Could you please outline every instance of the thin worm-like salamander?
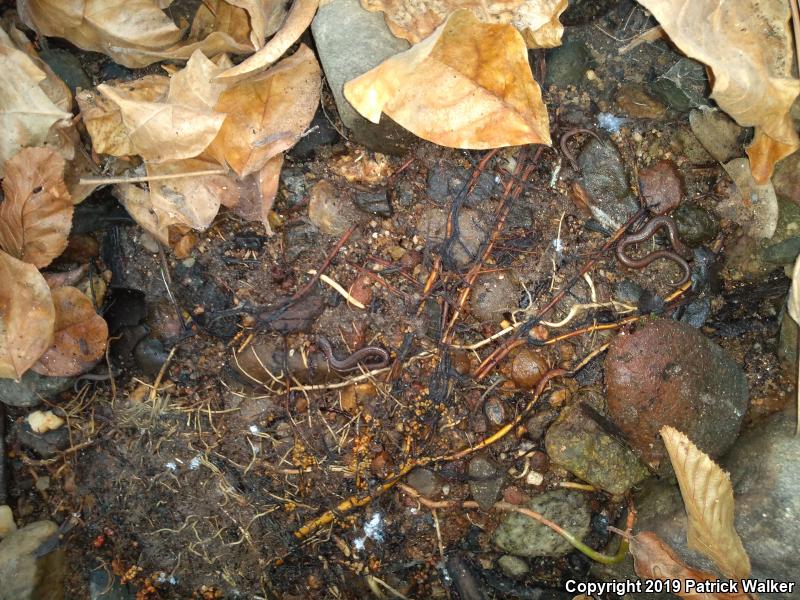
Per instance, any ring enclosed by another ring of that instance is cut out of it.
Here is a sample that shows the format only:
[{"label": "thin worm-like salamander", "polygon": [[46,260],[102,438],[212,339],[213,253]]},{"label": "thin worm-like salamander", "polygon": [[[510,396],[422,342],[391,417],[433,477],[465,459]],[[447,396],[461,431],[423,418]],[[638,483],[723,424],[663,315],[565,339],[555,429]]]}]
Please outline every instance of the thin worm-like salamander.
[{"label": "thin worm-like salamander", "polygon": [[[364,363],[365,366],[371,369],[376,369],[388,366],[390,361],[390,355],[385,349],[375,346],[367,346],[356,351],[346,358],[341,360],[336,358],[333,353],[332,347],[328,339],[322,336],[317,336],[316,339],[317,344],[324,354],[331,368],[341,372],[353,370],[358,368],[359,363]],[[371,358],[376,358],[380,360],[366,360]]]},{"label": "thin worm-like salamander", "polygon": [[[691,269],[687,261],[692,255],[691,251],[679,238],[675,222],[669,216],[656,216],[651,219],[642,229],[635,233],[627,235],[620,240],[616,249],[617,260],[629,268],[641,269],[660,258],[672,260],[682,267],[685,275],[677,285],[683,285],[691,276]],[[666,228],[671,245],[674,251],[662,250],[653,252],[639,259],[633,259],[624,252],[628,246],[645,241],[653,236],[658,228]]]},{"label": "thin worm-like salamander", "polygon": [[602,144],[602,141],[596,133],[588,129],[582,128],[574,128],[563,134],[560,140],[560,145],[562,152],[576,172],[580,172],[581,170],[574,156],[567,145],[567,141],[576,134],[583,133],[594,137],[598,142]]}]

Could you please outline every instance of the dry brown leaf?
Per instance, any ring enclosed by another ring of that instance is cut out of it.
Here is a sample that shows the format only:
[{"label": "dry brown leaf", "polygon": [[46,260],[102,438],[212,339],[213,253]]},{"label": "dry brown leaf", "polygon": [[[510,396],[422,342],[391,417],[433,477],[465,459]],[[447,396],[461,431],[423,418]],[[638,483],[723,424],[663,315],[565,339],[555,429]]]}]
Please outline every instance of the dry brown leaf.
[{"label": "dry brown leaf", "polygon": [[254,54],[238,65],[218,75],[218,79],[226,79],[232,81],[239,81],[245,77],[261,71],[269,67],[274,63],[296,42],[311,23],[319,5],[319,0],[295,0],[281,28],[270,41]]},{"label": "dry brown leaf", "polygon": [[738,580],[746,578],[750,575],[750,562],[734,526],[734,502],[733,491],[729,476],[707,455],[696,447],[685,434],[669,426],[663,426],[660,431],[678,480],[688,517],[687,545],[712,559],[724,575]]},{"label": "dry brown leaf", "polygon": [[389,58],[376,68],[345,84],[344,93],[349,102],[370,121],[378,123],[382,111],[419,137],[440,145],[458,148],[483,149],[537,143],[550,144],[549,122],[546,108],[542,101],[541,90],[531,74],[526,46],[519,32],[511,25],[481,23],[470,11],[458,10],[427,39],[404,52]]},{"label": "dry brown leaf", "polygon": [[715,77],[711,96],[721,108],[743,126],[756,126],[755,142],[748,149],[754,176],[759,183],[765,183],[771,175],[775,162],[800,147],[800,140],[789,115],[790,108],[800,92],[800,80],[792,78],[793,51],[791,30],[789,26],[790,11],[787,1],[753,2],[746,0],[639,0],[656,18],[675,44],[687,55],[709,66]]},{"label": "dry brown leaf", "polygon": [[222,33],[227,35],[238,44],[251,46],[251,51],[259,47],[252,44],[250,40],[251,29],[249,16],[246,10],[224,0],[206,0],[200,4],[192,22],[189,37],[198,40],[203,39],[214,32]]},{"label": "dry brown leaf", "polygon": [[215,110],[228,115],[217,136],[208,150],[208,154],[222,164],[228,164],[241,178],[258,171],[273,157],[293,146],[308,127],[319,105],[321,90],[321,70],[312,51],[302,43],[294,55],[286,58],[263,74],[234,85],[221,94]]},{"label": "dry brown leaf", "polygon": [[149,192],[133,184],[123,184],[114,186],[114,195],[120,202],[135,221],[161,243],[169,246],[169,233],[168,229],[169,223],[165,221],[165,215],[155,213],[152,207]]},{"label": "dry brown leaf", "polygon": [[487,23],[511,23],[522,33],[529,48],[554,47],[560,45],[564,29],[558,18],[568,6],[568,0],[501,0],[489,3],[479,0],[361,0],[362,6],[367,10],[384,12],[387,24],[394,35],[415,44],[427,37],[454,11],[460,9],[470,10],[480,20]]},{"label": "dry brown leaf", "polygon": [[687,600],[750,600],[749,595],[742,593],[699,593],[695,591],[686,591],[685,582],[715,582],[720,579],[714,574],[688,567],[680,558],[669,545],[652,532],[644,531],[633,537],[630,543],[630,551],[634,560],[634,568],[637,575],[643,579],[657,579],[667,581],[681,581],[680,591],[672,588],[678,596]]},{"label": "dry brown leaf", "polygon": [[[106,54],[112,57],[115,61],[128,67],[139,67],[147,65],[136,60],[137,54],[142,51],[155,52],[177,44],[183,33],[153,0],[18,0],[17,5],[20,16],[25,23],[41,35],[65,38],[80,48]],[[156,56],[150,62],[160,60]]]},{"label": "dry brown leaf", "polygon": [[120,108],[120,113],[133,151],[148,162],[161,162],[195,157],[205,149],[218,134],[226,115],[198,108],[194,108],[168,102],[152,102],[135,99],[131,99],[124,87],[116,88],[102,83],[96,89]]},{"label": "dry brown leaf", "polygon": [[46,92],[48,75],[31,57],[16,47],[7,33],[0,28],[0,59],[3,65],[3,75],[0,79],[0,177],[3,177],[3,163],[19,152],[24,147],[39,146],[44,145],[54,127],[67,126],[72,115],[62,107],[56,105]]},{"label": "dry brown leaf", "polygon": [[246,11],[249,17],[250,29],[250,41],[255,49],[261,49],[267,37],[272,35],[278,30],[285,19],[287,14],[286,4],[284,0],[227,0],[233,5]]},{"label": "dry brown leaf", "polygon": [[280,174],[284,158],[283,154],[278,154],[267,162],[260,171],[249,176],[241,184],[241,194],[239,204],[233,209],[236,214],[249,221],[258,221],[263,223],[269,236],[273,234],[269,221],[269,213],[276,197],[280,179]]},{"label": "dry brown leaf", "polygon": [[104,355],[108,337],[108,328],[104,319],[96,313],[91,301],[79,289],[72,287],[63,287],[52,290],[52,298],[55,309],[55,319],[53,343],[39,358],[32,370],[41,375],[66,377],[78,375],[87,371]]},{"label": "dry brown leaf", "polygon": [[[77,96],[77,102],[80,109],[82,119],[92,139],[92,145],[95,152],[115,156],[126,156],[135,155],[136,151],[126,129],[119,106],[95,90],[81,91]],[[137,80],[131,81],[119,86],[119,90],[123,90],[129,100],[143,102],[157,102],[165,97],[169,89],[170,78],[159,75],[150,75]]]},{"label": "dry brown leaf", "polygon": [[208,59],[202,52],[196,51],[187,62],[185,67],[177,72],[170,78],[167,99],[167,103],[182,105],[212,113],[220,95],[227,85],[213,81],[214,77],[225,68]]},{"label": "dry brown leaf", "polygon": [[50,290],[45,280],[34,265],[18,260],[0,250],[0,279],[3,283],[0,287],[0,378],[8,378],[19,379],[51,344],[53,338],[55,311]]},{"label": "dry brown leaf", "polygon": [[226,175],[192,175],[193,172],[207,171],[219,169],[219,165],[196,159],[185,160],[156,164],[147,164],[147,172],[149,176],[177,174],[184,173],[188,176],[171,179],[155,180],[149,182],[150,195],[149,202],[152,209],[159,218],[159,222],[166,225],[180,223],[197,230],[204,230],[211,225],[219,210],[220,204],[230,205],[237,203],[238,185],[234,179]]},{"label": "dry brown leaf", "polygon": [[10,255],[41,268],[45,267],[65,250],[72,223],[73,205],[64,181],[64,160],[59,154],[49,148],[26,148],[5,163],[5,177],[2,183],[5,198],[0,204],[0,247]]}]

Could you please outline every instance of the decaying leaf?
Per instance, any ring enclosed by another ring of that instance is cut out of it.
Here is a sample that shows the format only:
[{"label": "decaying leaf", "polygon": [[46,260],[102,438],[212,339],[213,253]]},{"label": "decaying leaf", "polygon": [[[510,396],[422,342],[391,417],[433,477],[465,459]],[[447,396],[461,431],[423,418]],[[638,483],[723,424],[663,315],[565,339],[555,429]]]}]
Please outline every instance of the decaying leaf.
[{"label": "decaying leaf", "polygon": [[478,0],[362,0],[361,5],[367,10],[384,12],[387,24],[394,35],[415,44],[427,37],[454,11],[460,9],[470,10],[477,18],[486,23],[509,23],[514,25],[522,34],[530,49],[560,46],[563,28],[558,18],[568,6],[568,0],[501,0],[489,3]]},{"label": "decaying leaf", "polygon": [[669,546],[654,533],[645,531],[640,533],[633,537],[630,543],[630,551],[634,560],[634,568],[637,575],[643,579],[657,579],[667,581],[681,581],[680,591],[675,590],[676,595],[687,600],[751,600],[747,594],[741,593],[732,594],[722,593],[709,593],[693,591],[687,591],[685,582],[690,581],[695,582],[718,581],[718,577],[711,573],[688,567]]},{"label": "decaying leaf", "polygon": [[44,145],[53,127],[68,125],[71,114],[67,109],[54,103],[46,92],[49,80],[47,72],[40,68],[32,58],[16,47],[6,32],[0,29],[0,59],[3,64],[3,75],[0,79],[0,177],[3,177],[3,164],[24,147]]},{"label": "decaying leaf", "polygon": [[756,126],[754,142],[748,149],[753,175],[758,183],[765,183],[772,174],[775,162],[800,148],[800,140],[789,115],[792,104],[800,92],[800,80],[792,77],[793,52],[789,4],[781,1],[753,2],[746,0],[639,0],[655,17],[675,44],[687,55],[706,64],[713,71],[714,83],[711,96],[721,108],[743,126]]},{"label": "decaying leaf", "polygon": [[688,517],[688,545],[712,559],[724,575],[737,580],[747,578],[750,573],[750,562],[734,526],[734,502],[733,491],[729,476],[707,455],[696,447],[684,434],[669,426],[664,426],[660,431],[678,480]]},{"label": "decaying leaf", "polygon": [[64,181],[64,159],[58,154],[49,148],[26,148],[5,163],[5,177],[2,184],[5,197],[0,204],[0,248],[12,256],[41,268],[46,266],[65,250],[72,223],[73,205]]},{"label": "decaying leaf", "polygon": [[245,53],[253,49],[252,45],[239,43],[224,31],[214,31],[200,40],[192,37],[182,40],[183,33],[162,10],[159,3],[153,0],[18,0],[17,5],[20,16],[25,23],[41,35],[65,38],[80,48],[103,53],[113,58],[115,62],[131,68],[140,68],[161,60],[172,59],[187,59],[195,50],[200,49],[211,56],[226,52]]},{"label": "decaying leaf", "polygon": [[114,195],[134,220],[157,240],[164,245],[169,245],[169,233],[168,229],[169,223],[165,221],[165,216],[156,213],[152,208],[149,192],[133,184],[122,184],[114,186]]},{"label": "decaying leaf", "polygon": [[226,85],[214,81],[214,77],[226,68],[209,60],[201,51],[196,51],[187,62],[185,67],[173,75],[169,81],[169,90],[167,94],[167,102],[209,112],[213,112],[215,106]]},{"label": "decaying leaf", "polygon": [[130,98],[123,89],[101,84],[96,89],[118,106],[124,126],[134,152],[148,162],[161,162],[195,157],[203,151],[216,136],[225,119],[225,115],[165,101],[159,102],[150,102]]},{"label": "decaying leaf", "polygon": [[541,92],[530,71],[526,45],[518,31],[511,25],[481,23],[470,11],[460,10],[451,15],[431,36],[404,52],[389,58],[376,68],[345,84],[344,93],[349,102],[370,121],[378,123],[382,111],[419,137],[440,145],[458,148],[484,149],[533,143],[550,144],[549,123],[546,108],[542,101]]},{"label": "decaying leaf", "polygon": [[[95,152],[115,156],[129,156],[137,153],[124,124],[119,106],[111,100],[94,90],[87,90],[77,94],[77,102],[81,112],[82,119],[92,139],[92,145]],[[167,94],[170,83],[169,77],[158,75],[150,75],[124,84],[118,90],[123,90],[128,100],[146,103],[157,102]]]},{"label": "decaying leaf", "polygon": [[50,290],[45,280],[34,265],[19,260],[0,250],[0,279],[3,283],[0,287],[0,378],[8,378],[19,379],[37,360],[50,345],[53,339],[55,312]]},{"label": "decaying leaf", "polygon": [[228,115],[217,136],[207,151],[221,164],[228,164],[241,178],[258,171],[273,157],[293,146],[308,127],[319,105],[321,90],[321,70],[312,51],[302,44],[294,54],[284,59],[264,73],[232,86],[221,94],[214,110]]},{"label": "decaying leaf", "polygon": [[287,14],[286,4],[284,0],[229,0],[230,4],[245,10],[249,18],[250,30],[250,41],[255,49],[261,48],[264,44],[266,37],[274,34],[279,29]]},{"label": "decaying leaf", "polygon": [[283,154],[278,154],[267,162],[261,170],[247,177],[240,185],[241,192],[240,201],[234,209],[235,213],[247,220],[262,222],[266,229],[268,236],[273,234],[269,220],[269,213],[276,197],[280,179],[280,174],[284,159]]},{"label": "decaying leaf", "polygon": [[224,0],[206,0],[199,5],[191,26],[190,37],[194,39],[202,39],[214,32],[223,33],[239,44],[249,44],[254,50],[261,46],[254,46],[250,37],[251,33],[250,18],[246,10]]},{"label": "decaying leaf", "polygon": [[151,207],[159,217],[160,222],[167,225],[179,223],[197,230],[204,230],[209,227],[218,213],[220,205],[236,205],[238,198],[238,185],[232,177],[223,174],[209,175],[195,175],[194,173],[219,169],[219,165],[195,158],[158,164],[147,164],[147,173],[151,176],[157,175],[186,174],[186,176],[172,179],[153,180],[149,182],[150,196],[149,200]]},{"label": "decaying leaf", "polygon": [[217,78],[237,81],[249,75],[262,71],[274,63],[296,42],[311,23],[319,5],[319,0],[294,0],[292,7],[287,16],[285,21],[280,29],[266,45],[240,64],[221,73]]},{"label": "decaying leaf", "polygon": [[104,319],[96,313],[91,301],[79,289],[72,287],[63,287],[52,290],[52,299],[55,309],[55,318],[53,343],[40,357],[32,369],[39,374],[47,376],[74,376],[85,372],[95,365],[104,354],[108,338],[108,328]]}]

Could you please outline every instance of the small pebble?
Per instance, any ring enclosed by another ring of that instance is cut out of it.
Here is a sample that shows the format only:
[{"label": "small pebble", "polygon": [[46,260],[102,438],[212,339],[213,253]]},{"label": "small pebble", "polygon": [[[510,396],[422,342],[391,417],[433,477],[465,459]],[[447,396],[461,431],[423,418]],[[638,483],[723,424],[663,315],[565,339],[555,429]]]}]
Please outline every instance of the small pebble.
[{"label": "small pebble", "polygon": [[533,389],[542,378],[544,374],[548,369],[547,363],[541,353],[529,348],[523,348],[515,354],[511,361],[510,374],[514,382],[520,387],[526,389]]}]

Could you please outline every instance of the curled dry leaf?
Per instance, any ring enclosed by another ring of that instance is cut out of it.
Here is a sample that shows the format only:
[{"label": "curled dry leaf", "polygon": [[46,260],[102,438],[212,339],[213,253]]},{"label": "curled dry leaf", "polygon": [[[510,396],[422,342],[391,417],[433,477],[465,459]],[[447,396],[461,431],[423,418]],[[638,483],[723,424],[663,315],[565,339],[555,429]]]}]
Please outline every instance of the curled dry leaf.
[{"label": "curled dry leaf", "polygon": [[709,66],[715,78],[711,96],[721,108],[743,126],[756,126],[754,142],[748,149],[753,174],[757,182],[765,183],[771,175],[776,162],[799,148],[800,142],[789,114],[791,106],[800,92],[800,80],[792,77],[793,50],[791,30],[789,26],[790,11],[787,1],[753,2],[746,0],[639,0],[656,18],[675,44],[689,56]]},{"label": "curled dry leaf", "polygon": [[228,115],[207,153],[221,164],[228,164],[241,178],[259,171],[270,159],[293,146],[308,127],[319,105],[321,90],[321,70],[312,51],[302,43],[297,51],[264,73],[232,86],[221,94],[215,108],[216,112]]},{"label": "curled dry leaf", "polygon": [[73,205],[64,182],[64,159],[58,154],[49,148],[26,148],[5,163],[6,174],[2,184],[5,198],[0,204],[0,247],[10,255],[41,268],[46,266],[62,253],[66,247],[72,223]]},{"label": "curled dry leaf", "polygon": [[0,250],[0,279],[3,283],[0,287],[0,378],[8,378],[19,379],[37,360],[50,345],[53,339],[55,311],[49,287],[35,265],[18,260]]},{"label": "curled dry leaf", "polygon": [[40,357],[32,369],[41,375],[66,377],[81,374],[92,368],[104,354],[108,338],[108,328],[104,319],[96,313],[91,301],[79,290],[73,287],[63,287],[52,290],[52,299],[55,309],[55,318],[53,343]]},{"label": "curled dry leaf", "polygon": [[169,245],[169,226],[163,215],[158,215],[152,208],[149,192],[133,184],[123,184],[114,186],[114,195],[134,220],[157,240],[164,245]]},{"label": "curled dry leaf", "polygon": [[278,154],[267,162],[261,170],[245,178],[240,185],[241,194],[238,205],[234,208],[234,212],[248,221],[258,221],[263,223],[269,236],[273,234],[269,221],[269,213],[276,197],[280,179],[280,174],[284,158],[283,154]]},{"label": "curled dry leaf", "polygon": [[206,148],[216,136],[225,119],[225,115],[165,101],[159,102],[150,102],[130,98],[123,88],[116,88],[102,83],[96,89],[118,106],[132,149],[145,160],[151,162],[159,162],[189,158],[196,156]]},{"label": "curled dry leaf", "polygon": [[229,0],[230,4],[247,12],[250,28],[250,40],[254,48],[258,49],[262,47],[267,36],[273,35],[279,29],[287,15],[286,4],[284,0]]},{"label": "curled dry leaf", "polygon": [[470,10],[479,20],[489,23],[509,23],[514,25],[522,34],[530,49],[560,46],[563,28],[558,18],[568,6],[568,0],[504,0],[488,3],[484,1],[474,0],[361,0],[362,6],[367,10],[384,12],[386,23],[394,35],[415,44],[427,37],[454,11],[460,9]]},{"label": "curled dry leaf", "polygon": [[701,570],[689,568],[669,546],[654,533],[645,531],[638,534],[631,539],[630,550],[634,560],[634,568],[637,575],[644,579],[652,579],[681,581],[680,592],[675,592],[678,596],[687,600],[751,600],[747,594],[741,593],[732,594],[722,593],[699,593],[695,591],[686,591],[685,581],[699,582],[708,581],[714,582],[720,580],[716,575]]},{"label": "curled dry leaf", "polygon": [[274,63],[296,42],[311,23],[319,5],[319,0],[295,0],[281,28],[270,41],[254,54],[238,65],[221,73],[218,78],[233,81],[238,81],[249,75],[262,71]]},{"label": "curled dry leaf", "polygon": [[253,44],[250,38],[251,34],[250,17],[246,10],[224,0],[204,0],[198,8],[191,26],[190,37],[194,39],[202,39],[214,32],[225,34],[238,44],[251,46],[251,50],[259,48]]},{"label": "curled dry leaf", "polygon": [[684,433],[665,425],[660,431],[678,480],[688,517],[687,545],[712,559],[724,575],[737,580],[747,578],[751,569],[749,559],[734,526],[734,502],[733,491],[729,476],[707,455],[696,447]]},{"label": "curled dry leaf", "polygon": [[0,77],[0,177],[4,176],[3,164],[23,148],[44,145],[53,127],[66,126],[71,115],[67,108],[56,104],[48,95],[48,91],[53,92],[52,86],[48,85],[48,73],[39,67],[32,57],[16,47],[12,40],[4,30],[0,29],[0,58],[3,64],[3,77]]},{"label": "curled dry leaf", "polygon": [[419,137],[440,145],[458,148],[484,149],[533,143],[550,144],[549,123],[546,108],[542,101],[541,92],[530,71],[526,45],[518,31],[511,25],[481,23],[470,11],[458,10],[427,39],[404,52],[389,58],[376,68],[345,84],[344,93],[349,102],[370,121],[378,123],[382,111]]}]

